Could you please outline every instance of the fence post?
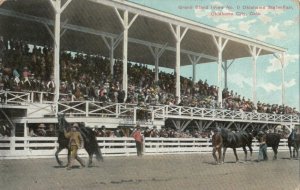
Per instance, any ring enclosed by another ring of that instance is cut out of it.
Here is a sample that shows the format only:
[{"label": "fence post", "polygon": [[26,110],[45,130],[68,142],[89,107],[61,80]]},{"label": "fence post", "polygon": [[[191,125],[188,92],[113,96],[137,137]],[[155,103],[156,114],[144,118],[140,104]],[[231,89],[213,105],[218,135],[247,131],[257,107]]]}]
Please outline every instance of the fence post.
[{"label": "fence post", "polygon": [[146,148],[145,150],[146,144],[145,146],[146,140],[144,136],[143,139],[143,143],[142,154],[144,155],[146,152]]},{"label": "fence post", "polygon": [[11,155],[15,155],[16,150],[15,149],[15,136],[11,136],[10,139],[10,153]]},{"label": "fence post", "polygon": [[86,115],[87,118],[89,115],[89,101],[84,102],[86,103],[85,109]]}]

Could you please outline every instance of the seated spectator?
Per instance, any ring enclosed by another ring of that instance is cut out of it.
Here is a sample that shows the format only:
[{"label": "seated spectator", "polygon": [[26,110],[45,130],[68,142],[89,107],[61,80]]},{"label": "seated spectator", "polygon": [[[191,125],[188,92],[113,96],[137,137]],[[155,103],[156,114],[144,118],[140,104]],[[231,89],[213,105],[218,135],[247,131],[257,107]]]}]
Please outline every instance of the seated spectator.
[{"label": "seated spectator", "polygon": [[45,128],[46,128],[45,124],[41,124],[37,127],[37,131],[36,131],[38,136],[46,136],[46,132]]}]

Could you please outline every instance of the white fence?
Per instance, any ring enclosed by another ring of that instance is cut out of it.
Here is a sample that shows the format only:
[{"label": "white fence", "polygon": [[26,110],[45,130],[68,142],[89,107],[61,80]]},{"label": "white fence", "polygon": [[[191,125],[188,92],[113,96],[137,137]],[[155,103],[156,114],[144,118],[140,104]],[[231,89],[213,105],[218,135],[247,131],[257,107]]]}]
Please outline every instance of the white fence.
[{"label": "white fence", "polygon": [[[9,138],[0,138],[0,159],[13,159],[36,158],[49,158],[54,157],[54,155],[58,146],[57,141],[57,137],[11,137]],[[171,154],[182,154],[205,153],[211,153],[212,149],[210,139],[196,138],[145,138],[144,145],[144,155]],[[117,138],[99,137],[97,139],[103,155],[106,156],[127,156],[136,155],[136,149],[134,139],[125,137],[121,138]],[[287,139],[282,139],[279,147],[279,151],[288,151],[287,143]],[[253,147],[254,151],[258,151],[257,141],[253,141]],[[84,156],[88,156],[87,155],[86,151],[82,149],[78,153]],[[66,157],[67,152],[65,150],[60,153],[61,157]],[[242,152],[242,147],[237,150]],[[228,153],[233,152],[229,148]]]}]

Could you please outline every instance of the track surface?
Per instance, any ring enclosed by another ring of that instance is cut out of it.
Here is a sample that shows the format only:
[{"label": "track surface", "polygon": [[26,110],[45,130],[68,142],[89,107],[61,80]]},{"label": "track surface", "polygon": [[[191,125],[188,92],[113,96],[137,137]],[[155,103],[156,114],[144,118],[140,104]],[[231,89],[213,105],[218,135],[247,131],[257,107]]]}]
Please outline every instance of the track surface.
[{"label": "track surface", "polygon": [[[75,165],[73,169],[68,171],[64,168],[58,166],[55,159],[0,160],[0,190],[19,190],[70,189],[74,190],[81,189],[114,190],[202,190],[228,190],[241,190],[245,189],[254,190],[266,189],[279,190],[300,190],[300,171],[299,160],[290,160],[287,152],[281,152],[276,161],[257,162],[257,153],[253,153],[253,161],[234,163],[235,160],[232,154],[228,154],[224,164],[220,165],[214,165],[211,154],[175,155],[143,156],[142,158],[136,157],[105,157],[105,162],[96,162],[93,167],[80,169]],[[239,158],[243,158],[243,154],[239,154]],[[272,157],[271,152],[268,157]]]}]

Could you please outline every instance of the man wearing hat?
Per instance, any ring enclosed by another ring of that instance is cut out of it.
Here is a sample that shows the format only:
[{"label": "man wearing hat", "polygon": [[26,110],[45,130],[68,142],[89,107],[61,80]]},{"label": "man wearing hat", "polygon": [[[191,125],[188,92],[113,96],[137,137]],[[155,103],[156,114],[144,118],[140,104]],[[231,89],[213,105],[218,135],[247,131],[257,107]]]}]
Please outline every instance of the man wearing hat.
[{"label": "man wearing hat", "polygon": [[137,156],[142,156],[142,152],[143,138],[141,133],[140,126],[138,123],[134,132],[133,132],[131,136],[135,139],[137,152]]},{"label": "man wearing hat", "polygon": [[67,168],[68,170],[72,169],[72,165],[74,160],[76,159],[81,165],[83,167],[85,167],[84,161],[80,158],[78,157],[77,153],[78,149],[82,148],[84,143],[83,138],[79,131],[78,132],[79,125],[76,123],[74,123],[72,127],[70,132],[64,131],[64,133],[65,137],[69,139],[69,145],[70,153]]}]

